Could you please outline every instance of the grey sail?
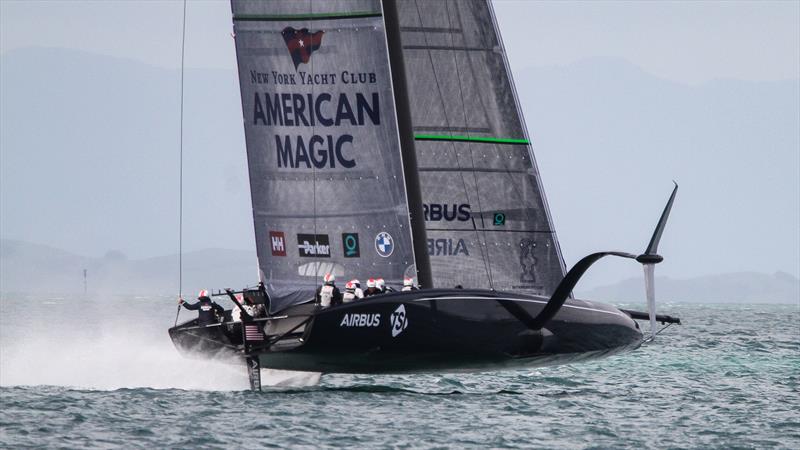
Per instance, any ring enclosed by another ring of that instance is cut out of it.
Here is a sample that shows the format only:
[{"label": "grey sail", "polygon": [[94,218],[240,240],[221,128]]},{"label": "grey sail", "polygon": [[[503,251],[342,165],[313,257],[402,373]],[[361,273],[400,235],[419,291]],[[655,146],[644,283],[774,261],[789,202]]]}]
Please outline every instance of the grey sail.
[{"label": "grey sail", "polygon": [[492,288],[523,293],[550,295],[563,277],[565,268],[503,49],[490,4],[484,0],[449,0],[443,1],[399,0],[401,31],[423,201],[426,213],[426,226],[432,273],[438,287]]},{"label": "grey sail", "polygon": [[332,272],[341,280],[382,276],[388,284],[400,284],[404,275],[415,270],[407,195],[404,182],[394,98],[381,5],[378,0],[290,1],[232,0],[232,6],[252,200],[253,215],[260,275],[272,299],[272,310],[310,299],[325,273]]}]

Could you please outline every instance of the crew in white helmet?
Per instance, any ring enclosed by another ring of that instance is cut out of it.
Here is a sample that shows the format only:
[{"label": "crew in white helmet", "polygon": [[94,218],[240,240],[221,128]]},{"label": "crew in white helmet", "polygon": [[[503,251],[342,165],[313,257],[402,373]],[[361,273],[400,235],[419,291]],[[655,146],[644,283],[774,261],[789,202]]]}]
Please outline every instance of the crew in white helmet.
[{"label": "crew in white helmet", "polygon": [[364,297],[364,293],[361,287],[360,281],[358,279],[354,279],[349,282],[353,283],[355,291],[355,294],[358,299],[363,299]]},{"label": "crew in white helmet", "polygon": [[341,304],[342,296],[335,284],[335,275],[332,273],[327,273],[324,277],[324,284],[317,289],[316,294],[316,303],[323,307],[335,306],[336,305]]},{"label": "crew in white helmet", "polygon": [[413,278],[407,277],[405,277],[403,282],[403,286],[402,291],[409,291],[418,290],[418,286],[415,286]]},{"label": "crew in white helmet", "polygon": [[376,295],[383,293],[377,288],[376,284],[377,284],[375,279],[373,278],[369,278],[367,282],[367,288],[364,292],[365,297]]},{"label": "crew in white helmet", "polygon": [[[241,316],[242,310],[238,306],[234,306],[231,310],[231,322],[241,322]],[[244,299],[243,294],[239,293],[234,295],[235,297],[246,313],[252,317],[252,312],[253,312],[249,306],[244,304]]]},{"label": "crew in white helmet", "polygon": [[376,279],[376,288],[381,292],[379,293],[384,293],[393,291],[393,289],[391,288],[386,286],[385,281],[383,278],[380,278]]},{"label": "crew in white helmet", "polygon": [[178,300],[179,305],[183,305],[186,309],[198,311],[198,325],[202,326],[214,324],[219,322],[221,317],[224,317],[224,308],[211,300],[211,295],[208,290],[204,289],[198,293],[198,302],[194,304],[187,303],[181,297]]},{"label": "crew in white helmet", "polygon": [[356,290],[355,284],[351,281],[345,284],[345,291],[342,297],[342,303],[349,303],[354,301],[357,299]]}]

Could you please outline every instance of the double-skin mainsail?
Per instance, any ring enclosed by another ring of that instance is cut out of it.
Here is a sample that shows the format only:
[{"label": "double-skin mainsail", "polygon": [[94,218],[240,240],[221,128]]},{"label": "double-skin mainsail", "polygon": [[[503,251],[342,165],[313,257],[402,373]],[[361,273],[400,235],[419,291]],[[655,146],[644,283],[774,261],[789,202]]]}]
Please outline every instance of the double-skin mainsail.
[{"label": "double-skin mainsail", "polygon": [[[380,277],[397,286],[405,276],[416,276],[419,265],[430,267],[435,287],[485,288],[549,296],[564,274],[564,266],[490,4],[484,0],[418,1],[387,2],[399,20],[399,27],[391,27],[380,0],[293,1],[233,0],[232,4],[260,277],[272,299],[272,311],[309,299],[326,272],[348,278]],[[410,169],[403,157],[401,143],[404,116],[398,117],[397,104],[408,103],[417,163]],[[393,77],[388,42],[400,38],[407,88]],[[425,229],[414,234],[415,207],[424,214]],[[410,183],[419,183],[422,199],[414,198]],[[400,36],[386,35],[399,28]]]}]

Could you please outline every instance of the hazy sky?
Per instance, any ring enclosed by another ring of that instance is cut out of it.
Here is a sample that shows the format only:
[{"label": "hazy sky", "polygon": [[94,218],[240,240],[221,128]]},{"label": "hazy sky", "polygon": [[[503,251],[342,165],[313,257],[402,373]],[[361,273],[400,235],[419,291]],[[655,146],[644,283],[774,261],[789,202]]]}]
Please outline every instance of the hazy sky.
[{"label": "hazy sky", "polygon": [[[654,2],[614,2],[594,1],[536,2],[528,0],[502,0],[493,2],[513,67],[561,65],[591,57],[621,57],[660,77],[686,83],[699,83],[718,77],[762,81],[800,78],[800,1]],[[138,60],[161,67],[179,67],[182,1],[42,1],[1,0],[2,19],[0,51],[33,46],[64,47]],[[186,62],[188,67],[232,68],[235,64],[232,39],[223,39],[231,33],[230,7],[228,1],[189,1],[187,11],[187,47]]]},{"label": "hazy sky", "polygon": [[[614,58],[625,61],[650,74],[680,86],[696,87],[721,79],[767,82],[800,80],[800,2],[540,2],[513,0],[493,2],[518,89],[538,99],[523,75],[596,58]],[[65,48],[138,61],[160,68],[176,69],[180,64],[181,1],[32,1],[0,0],[0,53],[33,47]],[[744,239],[734,242],[714,236],[714,227],[705,222],[701,231],[693,221],[709,222],[709,218],[680,216],[705,203],[743,188],[741,179],[764,192],[765,201],[783,185],[796,190],[800,167],[779,167],[781,174],[788,173],[789,182],[747,179],[746,169],[729,170],[733,156],[716,149],[708,149],[709,170],[718,170],[707,178],[683,172],[683,187],[674,214],[675,220],[665,235],[665,247],[685,241],[681,254],[683,264],[666,265],[664,272],[684,276],[736,270],[788,271],[796,276],[800,270],[797,224],[800,213],[800,191],[788,195],[793,200],[773,207],[780,212],[764,216],[766,220],[781,220],[788,226],[753,230],[752,223],[729,221],[718,226],[741,227],[740,236],[759,235],[759,239]],[[610,241],[615,248],[633,251],[644,244],[670,188],[670,179],[697,161],[668,162],[663,152],[638,161],[645,165],[627,168],[637,174],[647,170],[647,165],[673,166],[659,172],[646,194],[646,210],[639,211],[605,202],[604,196],[625,199],[625,192],[598,188],[593,179],[565,179],[576,163],[594,164],[597,151],[612,151],[614,143],[598,143],[598,148],[586,148],[586,154],[565,154],[545,123],[533,103],[523,104],[551,205],[556,198],[562,211],[570,207],[570,196],[595,195],[599,214],[607,213],[599,207],[618,207],[629,223],[609,214],[595,220],[626,224],[620,235],[636,228],[637,236],[594,236],[580,231],[582,215],[591,211],[574,210],[554,218],[569,265],[589,251],[606,250],[603,243]],[[236,66],[228,1],[189,1],[187,16],[186,65],[190,68],[210,68],[234,71]],[[190,247],[216,246],[247,247],[247,238],[238,243],[189,242]],[[136,257],[153,256],[119,244],[110,244]],[[757,148],[763,155],[756,163],[771,165],[769,149]],[[782,136],[791,147],[798,140],[800,124],[795,124],[795,136]],[[91,255],[103,254],[97,249],[66,248],[71,251]],[[61,246],[58,242],[32,236],[30,240]],[[799,147],[788,164],[797,166]],[[714,253],[703,269],[704,252]],[[623,273],[636,274],[640,269],[632,265]],[[742,129],[744,139],[758,139]],[[787,161],[785,145],[779,161]],[[770,132],[770,128],[750,131],[754,133]],[[733,104],[747,106],[747,98]],[[725,215],[711,219],[726,222]],[[238,99],[238,94],[231,89],[231,98]],[[609,282],[621,278],[621,270]],[[752,111],[760,116],[770,111]],[[189,188],[187,197],[197,196]],[[238,166],[231,171],[244,174]]]}]

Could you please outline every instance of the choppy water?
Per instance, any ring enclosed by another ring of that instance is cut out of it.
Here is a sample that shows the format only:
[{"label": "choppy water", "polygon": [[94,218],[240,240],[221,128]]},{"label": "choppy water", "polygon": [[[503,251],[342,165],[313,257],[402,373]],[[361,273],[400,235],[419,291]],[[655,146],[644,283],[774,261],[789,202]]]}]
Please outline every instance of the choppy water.
[{"label": "choppy water", "polygon": [[[168,299],[27,299],[6,296],[0,302],[0,447],[13,448],[32,446],[105,448],[172,447],[347,446],[363,448],[386,447],[686,448],[800,448],[800,305],[711,305],[661,304],[660,311],[682,317],[685,325],[666,330],[655,343],[626,355],[579,365],[484,374],[391,376],[324,376],[316,386],[274,387],[262,393],[250,393],[243,368],[184,359],[172,348],[165,331],[174,319],[174,306]],[[293,380],[297,384],[313,382],[314,378]]]}]

